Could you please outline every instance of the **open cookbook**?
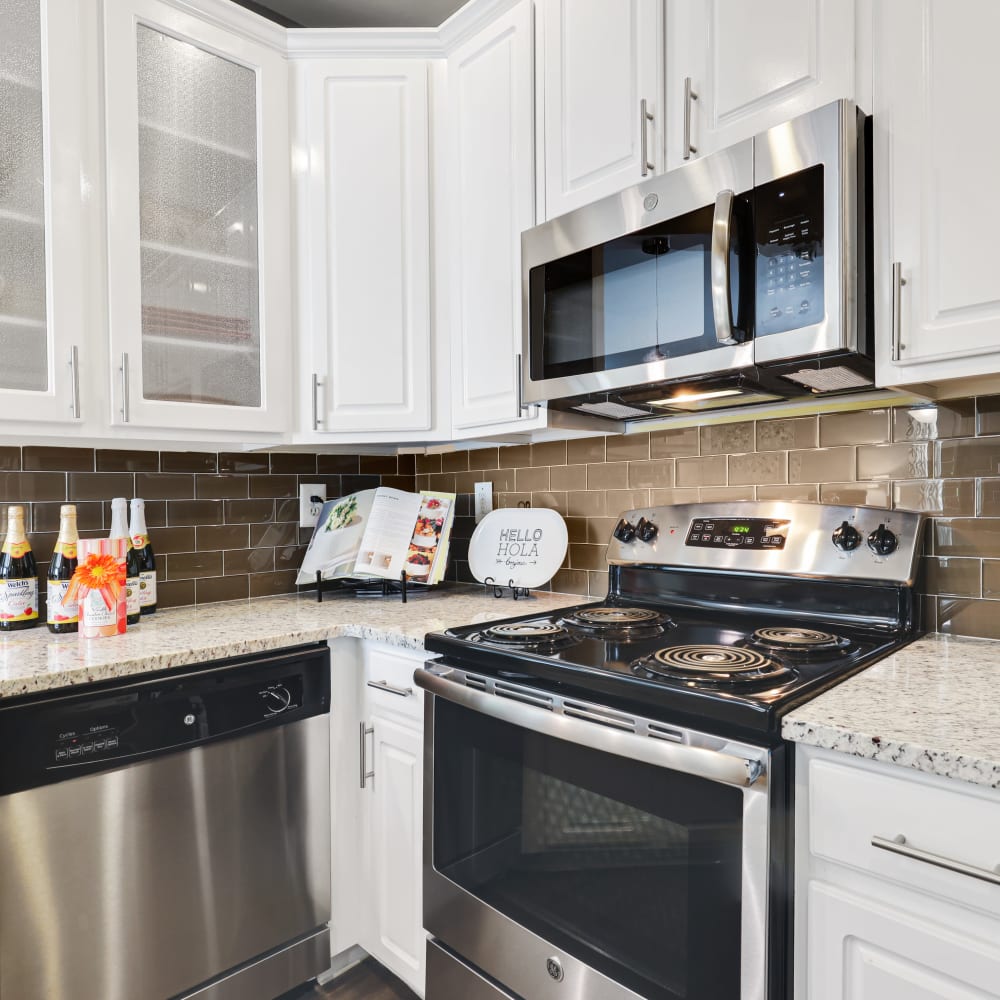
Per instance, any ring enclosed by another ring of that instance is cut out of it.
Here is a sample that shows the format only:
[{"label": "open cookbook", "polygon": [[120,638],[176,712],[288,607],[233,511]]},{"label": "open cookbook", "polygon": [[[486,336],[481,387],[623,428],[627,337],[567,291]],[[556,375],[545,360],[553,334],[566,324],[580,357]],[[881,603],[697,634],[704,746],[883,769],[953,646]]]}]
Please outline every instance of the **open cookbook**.
[{"label": "open cookbook", "polygon": [[404,572],[410,581],[434,585],[444,578],[450,535],[454,517],[455,494],[430,492],[412,493],[384,487],[356,493],[324,503],[297,578],[299,584],[315,583],[317,572],[325,579],[380,577],[398,580]]}]

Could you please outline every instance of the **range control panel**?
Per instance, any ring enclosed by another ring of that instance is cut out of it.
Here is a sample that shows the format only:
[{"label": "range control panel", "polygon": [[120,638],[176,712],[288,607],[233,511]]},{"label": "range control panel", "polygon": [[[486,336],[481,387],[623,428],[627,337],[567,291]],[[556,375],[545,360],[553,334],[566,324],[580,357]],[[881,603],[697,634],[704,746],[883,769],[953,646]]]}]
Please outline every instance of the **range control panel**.
[{"label": "range control panel", "polygon": [[691,521],[685,545],[715,548],[738,548],[764,550],[782,549],[785,545],[790,521],[758,518],[699,518]]},{"label": "range control panel", "polygon": [[907,582],[914,581],[923,537],[923,516],[913,512],[864,507],[795,502],[742,501],[653,507],[623,512],[614,529],[606,557],[611,565],[677,566],[716,571],[763,572],[785,575]]}]

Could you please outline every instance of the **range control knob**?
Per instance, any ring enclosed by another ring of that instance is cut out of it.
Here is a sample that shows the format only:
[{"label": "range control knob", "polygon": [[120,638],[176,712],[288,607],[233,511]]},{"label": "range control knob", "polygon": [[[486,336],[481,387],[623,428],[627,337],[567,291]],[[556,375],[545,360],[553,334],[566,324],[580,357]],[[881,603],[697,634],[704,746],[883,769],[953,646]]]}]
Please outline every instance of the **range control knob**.
[{"label": "range control knob", "polygon": [[280,685],[268,688],[261,692],[265,707],[271,714],[279,714],[289,707],[291,700],[291,695],[286,687]]},{"label": "range control knob", "polygon": [[882,523],[877,528],[869,534],[867,541],[869,548],[878,555],[889,555],[897,549],[898,545],[898,540],[896,535]]},{"label": "range control knob", "polygon": [[642,517],[637,524],[635,529],[637,537],[644,543],[650,543],[654,541],[658,533],[658,528],[656,524]]},{"label": "range control knob", "polygon": [[834,545],[843,551],[852,551],[858,548],[862,540],[862,535],[846,520],[832,533],[832,540]]},{"label": "range control knob", "polygon": [[629,543],[634,540],[636,533],[636,527],[624,518],[619,521],[614,530],[613,534],[616,539],[624,543]]}]

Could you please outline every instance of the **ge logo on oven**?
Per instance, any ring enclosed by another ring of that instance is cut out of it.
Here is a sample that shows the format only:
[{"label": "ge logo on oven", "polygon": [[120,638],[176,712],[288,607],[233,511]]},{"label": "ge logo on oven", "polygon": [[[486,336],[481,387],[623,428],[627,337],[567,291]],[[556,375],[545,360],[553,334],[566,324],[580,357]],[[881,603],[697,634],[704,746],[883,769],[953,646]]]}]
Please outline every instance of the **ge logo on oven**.
[{"label": "ge logo on oven", "polygon": [[564,976],[564,971],[559,958],[551,957],[546,960],[546,968],[549,975],[552,979],[558,982],[563,980]]}]

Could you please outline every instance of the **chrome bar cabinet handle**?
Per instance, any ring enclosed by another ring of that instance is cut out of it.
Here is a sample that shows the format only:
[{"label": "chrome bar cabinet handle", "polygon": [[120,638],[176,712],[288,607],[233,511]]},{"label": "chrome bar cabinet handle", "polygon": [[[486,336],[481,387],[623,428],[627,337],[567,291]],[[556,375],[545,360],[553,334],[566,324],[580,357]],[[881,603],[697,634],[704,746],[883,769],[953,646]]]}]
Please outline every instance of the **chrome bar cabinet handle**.
[{"label": "chrome bar cabinet handle", "polygon": [[902,262],[894,262],[892,266],[893,297],[892,356],[893,361],[900,361],[901,354],[906,348],[902,341],[902,289],[907,284],[906,280],[902,275]]},{"label": "chrome bar cabinet handle", "polygon": [[70,350],[70,358],[69,362],[71,382],[71,408],[72,416],[76,419],[80,419],[81,415],[80,385],[79,370],[79,353],[77,345],[73,345]]},{"label": "chrome bar cabinet handle", "polygon": [[312,373],[312,425],[314,430],[318,430],[321,420],[319,415],[318,392],[320,384],[320,380],[318,374]]},{"label": "chrome bar cabinet handle", "polygon": [[409,687],[404,688],[392,685],[384,680],[379,681],[368,681],[367,686],[374,689],[382,691],[405,698],[410,697],[413,693],[413,689]]},{"label": "chrome bar cabinet handle", "polygon": [[654,122],[654,116],[648,110],[648,102],[644,97],[640,102],[640,142],[641,176],[645,177],[655,171],[655,163],[650,162],[648,150],[648,123]]},{"label": "chrome bar cabinet handle", "polygon": [[991,870],[970,865],[913,847],[908,842],[905,836],[901,834],[890,839],[874,835],[871,839],[872,847],[902,856],[995,885],[1000,887],[1000,863]]},{"label": "chrome bar cabinet handle", "polygon": [[717,344],[725,346],[734,345],[739,342],[734,335],[732,309],[730,290],[731,280],[730,255],[734,204],[734,191],[725,188],[717,195],[713,219],[710,258],[710,274],[713,312]]},{"label": "chrome bar cabinet handle", "polygon": [[522,367],[523,355],[519,353],[515,355],[516,373],[516,415],[518,418],[526,411],[531,407],[523,401],[523,369]]},{"label": "chrome bar cabinet handle", "polygon": [[692,88],[692,77],[686,77],[684,81],[683,133],[683,160],[689,160],[692,154],[697,154],[697,149],[691,142],[692,108],[692,102],[698,100],[698,95]]},{"label": "chrome bar cabinet handle", "polygon": [[369,770],[367,765],[366,742],[367,736],[374,734],[374,727],[367,726],[363,720],[360,724],[360,789],[366,789],[368,780],[374,778],[374,770]]},{"label": "chrome bar cabinet handle", "polygon": [[121,415],[124,423],[130,423],[130,396],[129,373],[129,357],[127,353],[122,353],[121,368],[120,366],[122,403]]}]

